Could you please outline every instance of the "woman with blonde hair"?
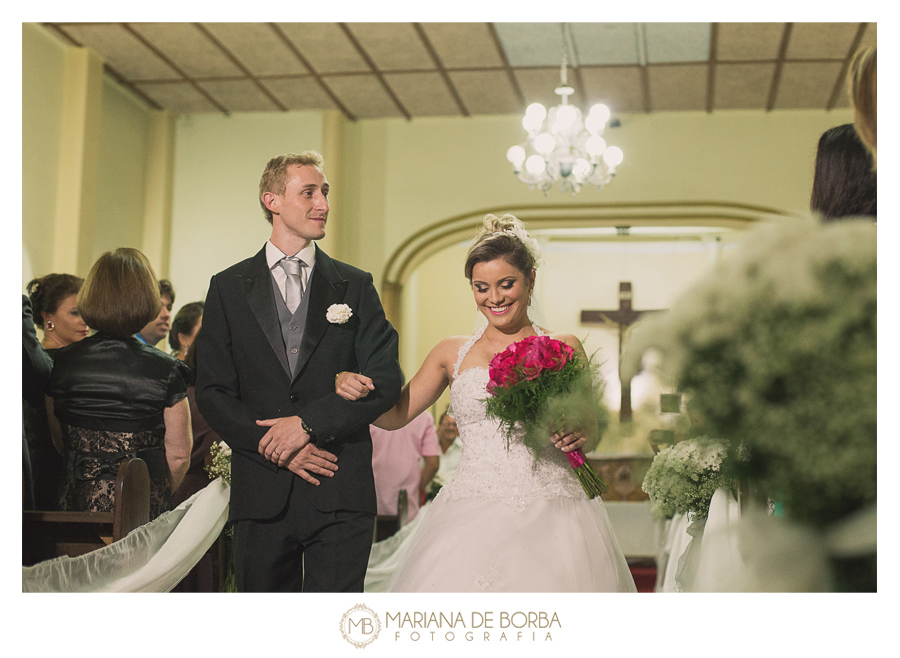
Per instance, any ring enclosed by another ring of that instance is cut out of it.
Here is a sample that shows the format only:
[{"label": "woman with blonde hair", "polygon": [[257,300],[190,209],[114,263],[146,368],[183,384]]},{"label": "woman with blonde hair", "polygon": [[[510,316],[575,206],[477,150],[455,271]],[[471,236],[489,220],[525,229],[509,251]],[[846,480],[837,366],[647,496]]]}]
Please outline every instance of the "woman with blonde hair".
[{"label": "woman with blonde hair", "polygon": [[151,477],[151,519],[172,508],[172,493],[187,471],[192,443],[189,411],[186,392],[191,372],[186,364],[136,339],[133,335],[159,314],[161,302],[156,277],[147,258],[137,249],[123,248],[104,253],[92,267],[78,295],[78,306],[86,322],[97,331],[94,335],[58,350],[48,391],[49,420],[55,443],[66,460],[66,481],[61,503],[63,510],[113,511],[114,487],[118,463],[133,455],[146,461]]},{"label": "woman with blonde hair", "polygon": [[[598,443],[596,428],[585,427],[564,435],[551,435],[537,462],[523,442],[504,438],[498,422],[485,414],[490,361],[511,344],[533,335],[547,335],[567,344],[584,358],[584,351],[576,336],[550,333],[533,323],[528,313],[540,258],[539,247],[516,217],[487,215],[468,255],[464,268],[477,308],[487,322],[470,336],[454,336],[441,341],[426,358],[418,372],[402,390],[398,404],[375,421],[376,426],[390,430],[401,428],[435,403],[448,386],[462,444],[462,456],[454,479],[440,491],[420,524],[409,549],[387,586],[388,591],[471,592],[483,591],[526,592],[635,591],[635,585],[600,498],[589,499],[570,468],[565,453],[583,447],[588,451]],[[337,393],[350,400],[367,396],[372,381],[363,374],[340,373],[336,382]]]}]

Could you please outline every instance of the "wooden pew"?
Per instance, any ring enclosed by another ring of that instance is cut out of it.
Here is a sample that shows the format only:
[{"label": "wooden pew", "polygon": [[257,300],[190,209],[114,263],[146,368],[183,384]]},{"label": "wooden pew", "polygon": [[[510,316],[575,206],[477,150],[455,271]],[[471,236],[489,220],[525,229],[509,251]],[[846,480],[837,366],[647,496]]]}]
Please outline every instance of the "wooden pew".
[{"label": "wooden pew", "polygon": [[138,458],[128,458],[119,465],[115,485],[115,504],[113,512],[78,511],[23,511],[22,541],[23,545],[23,565],[31,565],[41,561],[65,555],[76,557],[105,546],[124,537],[134,529],[149,522],[150,480],[146,463]]},{"label": "wooden pew", "polygon": [[408,495],[406,490],[400,489],[398,496],[398,515],[380,515],[376,516],[376,520],[373,539],[374,542],[381,541],[393,535],[403,527],[407,523],[408,515]]}]

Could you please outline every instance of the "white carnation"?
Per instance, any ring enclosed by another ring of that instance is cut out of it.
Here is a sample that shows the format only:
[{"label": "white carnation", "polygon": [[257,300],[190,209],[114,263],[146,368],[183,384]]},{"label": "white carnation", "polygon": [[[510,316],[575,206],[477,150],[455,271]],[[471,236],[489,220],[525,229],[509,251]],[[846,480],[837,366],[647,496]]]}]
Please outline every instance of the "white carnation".
[{"label": "white carnation", "polygon": [[334,304],[328,307],[326,317],[329,322],[335,324],[343,324],[347,322],[353,314],[351,308],[345,304]]}]

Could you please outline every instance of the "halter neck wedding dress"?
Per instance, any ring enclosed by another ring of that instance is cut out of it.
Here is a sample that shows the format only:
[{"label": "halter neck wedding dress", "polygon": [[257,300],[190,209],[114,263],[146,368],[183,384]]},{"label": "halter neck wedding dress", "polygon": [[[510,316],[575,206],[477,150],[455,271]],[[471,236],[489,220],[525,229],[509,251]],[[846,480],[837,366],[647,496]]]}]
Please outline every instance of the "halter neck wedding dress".
[{"label": "halter neck wedding dress", "polygon": [[522,443],[506,440],[495,420],[486,417],[484,400],[487,396],[488,369],[479,366],[458,370],[470,349],[483,336],[485,324],[461,346],[454,366],[450,397],[462,444],[461,460],[455,478],[439,492],[418,529],[410,547],[387,586],[387,592],[635,592],[635,585],[600,498],[589,500],[567,462],[565,455],[550,443],[537,463]]}]

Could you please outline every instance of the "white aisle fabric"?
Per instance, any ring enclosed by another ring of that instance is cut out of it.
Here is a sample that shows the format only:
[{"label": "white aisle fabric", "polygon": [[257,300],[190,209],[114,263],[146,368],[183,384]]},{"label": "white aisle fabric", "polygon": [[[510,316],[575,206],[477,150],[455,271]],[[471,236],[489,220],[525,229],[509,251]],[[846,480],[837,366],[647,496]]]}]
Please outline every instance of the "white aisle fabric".
[{"label": "white aisle fabric", "polygon": [[23,592],[168,592],[189,572],[218,537],[227,520],[230,494],[230,487],[217,479],[173,510],[136,529],[119,541],[76,558],[60,557],[31,566],[22,568]]},{"label": "white aisle fabric", "polygon": [[431,500],[422,506],[414,519],[393,535],[379,542],[373,544],[370,555],[364,585],[364,592],[385,592],[387,583],[405,554],[413,542],[415,533],[431,506]]},{"label": "white aisle fabric", "polygon": [[659,591],[671,593],[676,591],[675,585],[676,575],[680,558],[684,553],[693,538],[687,532],[689,522],[685,514],[677,514],[671,520],[668,527],[668,533],[664,549],[668,555],[664,576]]},{"label": "white aisle fabric", "polygon": [[744,580],[744,562],[740,552],[739,527],[741,516],[739,503],[728,489],[718,489],[711,499],[701,547],[699,561],[692,588],[693,592],[729,592],[736,582]]}]

